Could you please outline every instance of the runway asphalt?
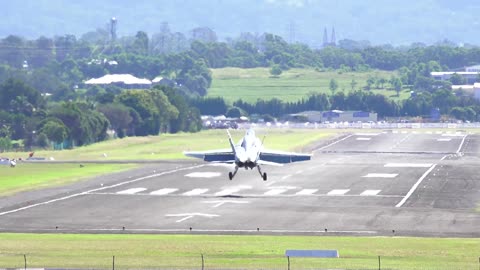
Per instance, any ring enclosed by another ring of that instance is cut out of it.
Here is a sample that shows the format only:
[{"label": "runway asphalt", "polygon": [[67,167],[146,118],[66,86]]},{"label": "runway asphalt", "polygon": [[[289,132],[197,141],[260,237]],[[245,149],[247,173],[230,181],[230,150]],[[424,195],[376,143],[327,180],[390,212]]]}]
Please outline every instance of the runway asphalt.
[{"label": "runway asphalt", "polygon": [[232,181],[228,180],[228,173],[232,167],[207,164],[200,161],[172,162],[147,165],[141,169],[98,178],[68,186],[17,194],[10,197],[0,198],[0,231],[13,232],[150,233],[269,234],[441,236],[439,237],[480,237],[480,177],[477,172],[480,159],[480,136],[458,132],[431,132],[419,131],[380,131],[376,133],[354,133],[317,148],[311,161],[285,165],[281,167],[262,167],[268,174],[268,181],[263,181],[257,171],[240,170]]}]

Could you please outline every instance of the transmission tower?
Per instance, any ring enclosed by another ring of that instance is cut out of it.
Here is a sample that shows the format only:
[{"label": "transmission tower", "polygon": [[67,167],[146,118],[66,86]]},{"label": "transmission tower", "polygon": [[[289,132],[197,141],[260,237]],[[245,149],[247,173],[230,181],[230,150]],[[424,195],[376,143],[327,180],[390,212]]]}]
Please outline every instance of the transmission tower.
[{"label": "transmission tower", "polygon": [[323,47],[329,46],[328,45],[328,38],[327,29],[325,26],[324,30],[323,39]]},{"label": "transmission tower", "polygon": [[336,46],[336,42],[335,29],[336,28],[332,27],[331,40],[330,45],[332,46]]},{"label": "transmission tower", "polygon": [[116,40],[117,36],[116,32],[117,30],[117,19],[114,17],[112,17],[110,21],[110,35],[111,41],[113,44]]}]

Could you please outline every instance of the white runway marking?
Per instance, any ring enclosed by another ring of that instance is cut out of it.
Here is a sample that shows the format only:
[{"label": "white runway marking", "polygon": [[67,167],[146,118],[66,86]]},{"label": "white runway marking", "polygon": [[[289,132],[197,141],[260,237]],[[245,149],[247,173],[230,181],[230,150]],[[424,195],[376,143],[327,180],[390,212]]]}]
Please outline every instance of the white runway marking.
[{"label": "white runway marking", "polygon": [[207,203],[216,204],[212,207],[215,208],[216,208],[223,205],[224,204],[228,203],[239,204],[246,204],[250,202],[248,201],[236,201],[228,200],[225,200],[221,201],[206,201],[202,203]]},{"label": "white runway marking", "polygon": [[401,131],[402,134],[407,134],[409,132],[405,131]]},{"label": "white runway marking", "polygon": [[457,154],[461,152],[460,151],[464,143],[467,136],[468,135],[465,135],[462,140],[459,146],[459,147],[456,152]]},{"label": "white runway marking", "polygon": [[317,151],[319,151],[329,147],[336,144],[349,138],[353,136],[354,135],[349,135],[337,141],[335,141],[332,143],[327,145],[315,150],[314,152]]},{"label": "white runway marking", "polygon": [[190,191],[183,193],[184,196],[190,196],[199,195],[207,192],[210,189],[204,189],[196,188],[198,189],[194,189]]},{"label": "white runway marking", "polygon": [[431,166],[429,170],[426,171],[412,187],[407,194],[395,207],[401,207],[408,199],[413,193],[423,180],[435,167],[437,165],[435,164]]},{"label": "white runway marking", "polygon": [[433,132],[431,131],[427,131],[426,134],[433,134]]},{"label": "white runway marking", "polygon": [[394,174],[380,173],[370,173],[364,176],[361,177],[368,178],[394,178],[399,175],[398,174]]},{"label": "white runway marking", "polygon": [[451,138],[440,138],[442,139],[437,139],[437,141],[442,142],[447,142],[451,141]]},{"label": "white runway marking", "polygon": [[132,188],[130,189],[129,189],[117,192],[117,194],[135,194],[139,192],[141,192],[147,190],[146,188]]},{"label": "white runway marking", "polygon": [[287,191],[289,189],[280,189],[276,188],[278,189],[273,189],[264,193],[264,195],[270,196],[274,195],[278,195]]},{"label": "white runway marking", "polygon": [[225,189],[219,192],[215,193],[215,196],[223,196],[230,195],[236,192],[240,191],[240,189],[236,188],[228,188],[230,189]]},{"label": "white runway marking", "polygon": [[185,175],[186,177],[197,178],[211,178],[221,176],[221,173],[219,172],[194,172]]},{"label": "white runway marking", "polygon": [[188,219],[192,218],[196,216],[206,217],[210,218],[214,217],[218,217],[219,215],[212,214],[194,213],[187,213],[183,214],[168,214],[164,216],[171,217],[185,217],[181,219],[176,221],[178,223],[182,222]]},{"label": "white runway marking", "polygon": [[287,175],[286,175],[281,178],[281,180],[284,180],[292,176],[291,174]]},{"label": "white runway marking", "polygon": [[391,132],[394,134],[398,134],[400,132],[396,130],[395,130]]},{"label": "white runway marking", "polygon": [[197,169],[202,167],[205,165],[199,165],[195,166],[182,168],[164,172],[146,176],[127,181],[99,188],[93,189],[83,192],[78,193],[63,197],[47,201],[11,210],[10,211],[0,212],[0,216],[12,213],[15,213],[24,210],[39,206],[44,205],[73,198],[91,193],[92,193],[129,184],[156,177],[181,171],[193,169]]},{"label": "white runway marking", "polygon": [[381,134],[382,133],[355,133],[356,136],[377,136]]},{"label": "white runway marking", "polygon": [[356,138],[356,140],[361,141],[370,141],[371,139],[372,138],[358,137],[360,138]]},{"label": "white runway marking", "polygon": [[464,134],[456,133],[446,133],[448,134],[443,134],[440,136],[445,137],[462,137],[466,136]]},{"label": "white runway marking", "polygon": [[432,164],[430,163],[388,163],[384,165],[384,167],[397,168],[428,168],[432,166]]},{"label": "white runway marking", "polygon": [[381,192],[381,190],[366,190],[364,191],[359,195],[364,196],[374,196]]},{"label": "white runway marking", "polygon": [[177,188],[164,188],[162,189],[157,190],[149,193],[152,195],[166,195],[174,192],[178,190]]},{"label": "white runway marking", "polygon": [[345,195],[348,191],[349,193],[350,189],[337,189],[333,190],[327,193],[327,195]]},{"label": "white runway marking", "polygon": [[304,189],[300,191],[295,194],[296,195],[311,195],[319,190],[317,189]]}]

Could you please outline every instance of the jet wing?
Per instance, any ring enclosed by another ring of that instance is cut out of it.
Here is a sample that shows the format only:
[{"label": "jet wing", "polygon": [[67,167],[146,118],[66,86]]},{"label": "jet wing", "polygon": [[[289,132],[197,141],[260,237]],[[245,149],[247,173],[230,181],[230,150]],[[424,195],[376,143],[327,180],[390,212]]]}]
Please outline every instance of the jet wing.
[{"label": "jet wing", "polygon": [[233,149],[219,149],[221,150],[202,151],[204,152],[197,151],[199,152],[184,152],[184,155],[189,157],[198,158],[208,162],[229,163],[234,163],[235,161],[235,156],[232,150]]},{"label": "jet wing", "polygon": [[310,160],[312,156],[311,154],[307,154],[297,153],[278,151],[268,150],[262,150],[259,156],[259,163],[263,163],[269,165],[273,165],[268,163],[271,163],[282,164],[295,162],[306,161]]}]

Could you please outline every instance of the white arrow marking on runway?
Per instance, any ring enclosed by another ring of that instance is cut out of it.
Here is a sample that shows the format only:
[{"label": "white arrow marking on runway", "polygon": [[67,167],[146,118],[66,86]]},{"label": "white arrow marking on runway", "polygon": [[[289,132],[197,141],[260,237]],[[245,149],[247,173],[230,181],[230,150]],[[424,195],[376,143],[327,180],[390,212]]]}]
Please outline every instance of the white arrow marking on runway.
[{"label": "white arrow marking on runway", "polygon": [[129,189],[117,192],[117,194],[133,194],[144,191],[145,190],[147,189],[145,188],[132,188],[130,189]]},{"label": "white arrow marking on runway", "polygon": [[218,207],[226,203],[233,203],[242,204],[249,203],[249,201],[233,201],[229,200],[223,201],[218,200],[216,201],[206,201],[202,203],[213,203],[211,204],[215,203],[214,208]]},{"label": "white arrow marking on runway", "polygon": [[197,216],[212,218],[213,217],[218,217],[219,215],[212,214],[194,213],[187,213],[183,214],[168,214],[164,216],[171,217],[185,217],[181,219],[176,221],[177,223],[182,222],[186,220],[194,217]]}]

